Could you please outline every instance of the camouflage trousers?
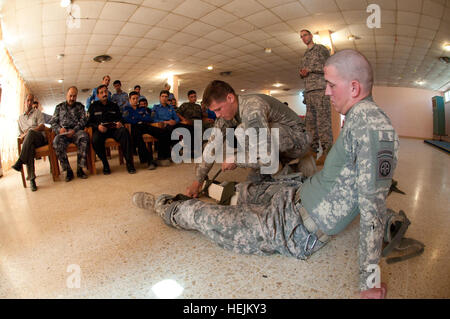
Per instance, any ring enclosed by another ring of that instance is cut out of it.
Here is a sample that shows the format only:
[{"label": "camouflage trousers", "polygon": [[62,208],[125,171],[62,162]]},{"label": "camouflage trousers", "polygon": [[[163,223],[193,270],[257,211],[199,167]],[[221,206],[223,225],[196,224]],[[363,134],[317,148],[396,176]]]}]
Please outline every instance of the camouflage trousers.
[{"label": "camouflage trousers", "polygon": [[[309,151],[311,142],[311,135],[305,130],[304,126],[292,127],[277,123],[273,123],[270,128],[278,128],[279,132],[279,158],[280,164],[285,165],[292,160],[301,157]],[[252,168],[248,176],[247,180],[253,182],[259,182],[271,180],[271,175],[265,175],[260,173],[260,168]]]},{"label": "camouflage trousers", "polygon": [[325,90],[317,90],[305,93],[306,115],[306,126],[307,130],[312,136],[312,146],[313,151],[317,152],[319,148],[319,139],[324,151],[327,153],[332,146],[333,142],[331,119],[331,109],[330,98],[325,95]]},{"label": "camouflage trousers", "polygon": [[66,171],[71,168],[68,160],[67,153],[67,147],[70,143],[74,143],[77,147],[77,166],[81,168],[86,168],[87,155],[89,139],[89,135],[83,130],[79,130],[70,138],[65,135],[58,135],[54,138],[53,143],[54,148],[61,165],[62,170]]},{"label": "camouflage trousers", "polygon": [[193,199],[175,202],[166,208],[167,223],[177,228],[199,231],[221,247],[225,248],[238,253],[262,255],[270,255],[276,253],[301,259],[306,259],[313,253],[321,248],[326,244],[317,240],[314,245],[311,238],[315,236],[304,227],[300,213],[301,203],[295,201],[295,194],[301,185],[301,181],[290,180],[271,182],[256,183],[247,182],[238,184],[236,188],[239,193],[238,205],[234,206],[215,205],[203,202],[197,199]]}]

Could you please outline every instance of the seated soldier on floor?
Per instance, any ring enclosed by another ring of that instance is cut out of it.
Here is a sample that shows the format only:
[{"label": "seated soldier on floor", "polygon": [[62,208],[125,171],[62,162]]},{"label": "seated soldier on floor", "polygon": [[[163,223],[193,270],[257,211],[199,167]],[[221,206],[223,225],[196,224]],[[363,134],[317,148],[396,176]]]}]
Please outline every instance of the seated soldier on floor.
[{"label": "seated soldier on floor", "polygon": [[108,175],[112,173],[106,156],[105,144],[106,138],[112,138],[121,144],[125,159],[128,173],[132,174],[136,173],[133,161],[133,156],[131,136],[128,131],[123,125],[124,121],[118,105],[108,99],[107,85],[100,85],[97,89],[97,95],[99,100],[92,103],[88,111],[89,116],[87,125],[93,129],[92,142],[93,148],[103,164],[103,174]]},{"label": "seated soldier on floor", "polygon": [[156,164],[160,166],[168,166],[171,164],[170,159],[170,134],[162,129],[150,125],[152,122],[151,112],[147,107],[147,101],[145,98],[138,101],[139,97],[137,92],[134,91],[129,94],[129,105],[125,107],[123,115],[125,121],[131,124],[131,133],[133,145],[138,148],[138,153],[141,164],[147,164],[150,171],[156,168],[153,158],[153,151],[151,145],[148,150],[143,139],[143,134],[148,134],[159,140],[158,141],[158,160]]},{"label": "seated soldier on floor", "polygon": [[[277,253],[305,260],[326,245],[330,237],[343,231],[360,214],[359,249],[359,285],[361,298],[385,298],[387,288],[385,284],[374,288],[372,268],[378,266],[381,256],[383,240],[388,241],[393,220],[402,215],[386,209],[386,200],[398,158],[398,137],[388,117],[377,105],[372,98],[373,72],[370,64],[366,58],[354,50],[343,50],[328,58],[324,68],[327,85],[325,94],[329,96],[336,111],[347,117],[338,139],[331,149],[325,162],[323,170],[306,179],[289,179],[256,183],[248,182],[239,184],[236,188],[238,192],[237,206],[215,205],[181,195],[161,195],[157,199],[150,193],[134,193],[132,202],[139,207],[155,210],[165,223],[176,228],[199,231],[220,246],[238,253],[268,255]],[[210,105],[225,102],[220,100]],[[219,110],[218,117],[222,116]]]}]

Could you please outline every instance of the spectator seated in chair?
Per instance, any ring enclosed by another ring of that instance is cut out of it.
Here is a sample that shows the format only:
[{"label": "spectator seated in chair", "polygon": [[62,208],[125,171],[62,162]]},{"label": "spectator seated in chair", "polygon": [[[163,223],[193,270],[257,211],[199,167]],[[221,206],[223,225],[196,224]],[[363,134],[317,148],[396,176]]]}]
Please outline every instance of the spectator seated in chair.
[{"label": "spectator seated in chair", "polygon": [[47,142],[44,130],[45,130],[44,119],[43,114],[37,109],[33,107],[34,96],[30,93],[26,99],[25,103],[26,111],[19,116],[18,123],[20,134],[20,138],[24,140],[19,158],[13,166],[13,169],[20,172],[22,169],[22,165],[26,164],[27,170],[27,178],[30,182],[32,191],[37,191],[37,186],[35,180],[36,179],[34,161],[35,153],[35,149],[46,144]]},{"label": "spectator seated in chair", "polygon": [[[147,106],[147,99],[141,99],[138,103],[139,96],[137,92],[134,91],[129,94],[129,105],[125,107],[123,115],[125,121],[131,125],[131,134],[133,143],[138,149],[138,153],[141,164],[147,164],[149,170],[155,169],[156,165],[161,166],[170,166],[170,133],[163,129],[149,125],[152,123],[151,111]],[[153,159],[153,151],[151,146],[148,150],[146,144],[143,138],[143,134],[148,134],[159,140],[158,141],[158,161],[155,163]]]},{"label": "spectator seated in chair", "polygon": [[74,175],[67,157],[67,147],[70,143],[74,143],[77,147],[77,177],[84,179],[88,177],[87,176],[82,169],[87,167],[87,156],[89,141],[89,136],[84,130],[87,120],[84,105],[76,101],[78,92],[78,90],[74,85],[67,90],[66,97],[66,101],[61,103],[56,106],[51,122],[51,126],[56,135],[53,141],[53,146],[61,165],[63,171],[66,171],[66,176],[65,181],[68,182],[74,178]]},{"label": "spectator seated in chair", "polygon": [[133,161],[132,143],[130,134],[123,124],[124,122],[119,106],[108,99],[107,85],[100,85],[97,89],[99,100],[94,102],[90,107],[88,112],[89,116],[87,125],[92,128],[93,132],[92,139],[92,144],[95,152],[103,163],[103,172],[106,176],[111,173],[110,167],[106,157],[105,142],[107,138],[112,138],[120,143],[126,161],[128,173],[132,174],[136,173]]}]

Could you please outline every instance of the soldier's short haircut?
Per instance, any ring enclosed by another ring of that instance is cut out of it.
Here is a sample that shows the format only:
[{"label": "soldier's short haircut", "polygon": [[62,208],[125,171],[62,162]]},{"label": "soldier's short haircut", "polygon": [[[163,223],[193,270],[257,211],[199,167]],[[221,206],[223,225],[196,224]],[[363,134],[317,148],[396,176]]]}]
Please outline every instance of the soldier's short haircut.
[{"label": "soldier's short haircut", "polygon": [[107,77],[111,78],[110,77],[109,75],[105,75],[102,79],[103,80]]},{"label": "soldier's short haircut", "polygon": [[139,100],[139,104],[141,102],[146,102],[148,105],[148,102],[146,98],[142,98]]},{"label": "soldier's short haircut", "polygon": [[192,90],[188,91],[187,95],[188,97],[193,94],[196,94],[196,91],[195,90]]},{"label": "soldier's short haircut", "polygon": [[359,52],[354,50],[348,49],[340,51],[328,58],[325,64],[325,67],[330,66],[334,66],[338,72],[340,76],[348,81],[353,81],[355,80],[359,82],[365,91],[371,92],[373,84],[373,71],[371,66],[369,62],[366,57]]},{"label": "soldier's short haircut", "polygon": [[68,93],[71,89],[75,89],[77,92],[78,94],[78,88],[76,86],[72,86],[68,88],[66,92]]},{"label": "soldier's short haircut", "polygon": [[160,96],[163,94],[167,94],[169,97],[170,93],[168,90],[162,90],[159,95]]},{"label": "soldier's short haircut", "polygon": [[121,81],[119,80],[115,80],[113,83],[113,85],[119,84],[120,85],[121,85]]},{"label": "soldier's short haircut", "polygon": [[227,83],[223,81],[217,80],[215,80],[210,83],[209,83],[204,92],[202,100],[206,107],[210,108],[209,107],[213,101],[220,102],[225,101],[227,96],[231,93],[235,96],[236,96],[234,89]]},{"label": "soldier's short haircut", "polygon": [[134,89],[138,88],[141,89],[141,86],[140,85],[136,85],[135,84]]},{"label": "soldier's short haircut", "polygon": [[303,29],[299,32],[301,33],[302,32],[306,32],[311,35],[312,34],[309,30],[305,29]]},{"label": "soldier's short haircut", "polygon": [[97,87],[97,91],[98,93],[101,88],[106,88],[107,90],[107,86],[104,84],[101,85]]},{"label": "soldier's short haircut", "polygon": [[139,94],[135,91],[133,91],[129,93],[129,98],[130,98],[135,95],[139,96]]}]

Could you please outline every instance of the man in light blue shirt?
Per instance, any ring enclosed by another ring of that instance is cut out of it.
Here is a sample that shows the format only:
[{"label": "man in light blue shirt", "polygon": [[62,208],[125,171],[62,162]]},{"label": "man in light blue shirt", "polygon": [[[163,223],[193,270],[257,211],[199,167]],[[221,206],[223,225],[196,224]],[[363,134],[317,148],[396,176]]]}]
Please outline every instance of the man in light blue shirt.
[{"label": "man in light blue shirt", "polygon": [[179,123],[180,121],[173,106],[168,104],[168,100],[169,92],[166,90],[162,90],[160,93],[160,104],[155,104],[152,109],[153,122],[163,122],[165,127],[172,127]]},{"label": "man in light blue shirt", "polygon": [[118,105],[122,113],[124,112],[125,107],[129,105],[129,100],[128,95],[127,93],[122,91],[121,86],[121,81],[119,80],[115,80],[113,84],[114,87],[116,91],[116,93],[112,95],[112,101]]},{"label": "man in light blue shirt", "polygon": [[[89,96],[86,102],[86,110],[89,111],[90,106],[94,101],[98,101],[99,99],[97,93],[97,88],[94,88],[92,92],[91,96]],[[110,77],[111,76],[107,75],[103,77],[102,81],[102,85],[106,85],[108,88],[110,81]],[[111,93],[108,89],[108,101],[112,101],[112,98]]]}]

